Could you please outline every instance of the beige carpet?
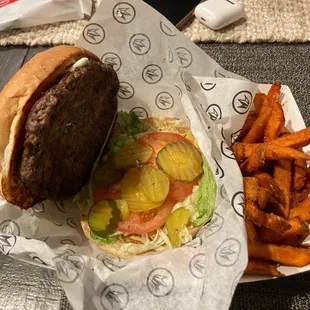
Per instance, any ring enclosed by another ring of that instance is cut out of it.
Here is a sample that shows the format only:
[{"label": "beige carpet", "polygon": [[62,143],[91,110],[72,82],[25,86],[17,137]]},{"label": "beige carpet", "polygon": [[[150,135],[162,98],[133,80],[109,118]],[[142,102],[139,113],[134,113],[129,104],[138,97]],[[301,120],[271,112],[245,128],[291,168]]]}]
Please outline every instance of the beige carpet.
[{"label": "beige carpet", "polygon": [[[247,42],[305,42],[310,41],[310,0],[239,0],[245,4],[246,16],[245,18],[219,31],[213,31],[203,25],[196,20],[187,26],[183,31],[192,41],[197,42],[201,41],[232,42],[242,43]],[[64,44],[74,44],[78,38],[87,22],[84,20],[77,21],[65,22],[49,25],[0,32],[0,45],[20,45],[25,44],[30,46],[37,45]],[[93,0],[96,6],[99,0]]]}]

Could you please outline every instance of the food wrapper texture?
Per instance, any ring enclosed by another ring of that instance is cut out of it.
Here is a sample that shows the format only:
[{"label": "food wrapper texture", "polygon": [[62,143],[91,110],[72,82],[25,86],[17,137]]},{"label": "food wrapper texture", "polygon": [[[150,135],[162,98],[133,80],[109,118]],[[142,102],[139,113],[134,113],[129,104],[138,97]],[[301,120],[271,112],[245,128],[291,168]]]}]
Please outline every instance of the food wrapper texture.
[{"label": "food wrapper texture", "polygon": [[[226,71],[200,49],[191,42],[160,14],[140,0],[123,2],[108,0],[102,2],[96,13],[84,30],[76,45],[89,49],[105,62],[113,65],[120,79],[119,110],[134,111],[139,117],[156,116],[168,116],[188,120],[194,135],[213,172],[217,185],[216,209],[212,218],[199,232],[196,238],[181,248],[169,250],[124,261],[106,254],[90,244],[83,234],[80,224],[80,211],[72,201],[59,202],[45,201],[28,210],[22,210],[3,201],[0,206],[0,251],[15,258],[55,270],[68,298],[74,309],[228,309],[235,289],[247,264],[246,234],[243,219],[244,199],[241,173],[229,147],[237,136],[251,107],[254,96],[259,86],[237,75]],[[301,118],[295,103],[295,114]],[[294,101],[288,89],[290,100]]]}]

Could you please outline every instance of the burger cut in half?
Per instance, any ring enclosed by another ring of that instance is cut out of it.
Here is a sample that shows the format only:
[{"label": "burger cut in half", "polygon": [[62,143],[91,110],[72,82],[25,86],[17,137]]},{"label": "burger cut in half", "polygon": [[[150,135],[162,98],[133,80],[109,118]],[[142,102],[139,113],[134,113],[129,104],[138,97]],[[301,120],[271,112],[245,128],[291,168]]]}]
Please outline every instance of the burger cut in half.
[{"label": "burger cut in half", "polygon": [[84,49],[71,46],[57,46],[36,55],[17,72],[0,93],[0,195],[9,202],[23,208],[28,208],[45,199],[57,200],[64,199],[74,196],[89,179],[93,165],[110,133],[117,113],[117,94],[119,87],[119,82],[116,73],[111,66],[102,63],[99,58],[92,53]]},{"label": "burger cut in half", "polygon": [[192,134],[186,121],[169,118],[151,118],[139,119],[134,113],[120,112],[121,125],[114,132],[107,150],[94,168],[87,196],[80,194],[79,199],[82,205],[81,223],[85,234],[92,242],[106,252],[124,259],[134,256],[181,246],[191,240],[201,226],[211,218],[215,208],[216,190],[216,184],[209,166]]}]

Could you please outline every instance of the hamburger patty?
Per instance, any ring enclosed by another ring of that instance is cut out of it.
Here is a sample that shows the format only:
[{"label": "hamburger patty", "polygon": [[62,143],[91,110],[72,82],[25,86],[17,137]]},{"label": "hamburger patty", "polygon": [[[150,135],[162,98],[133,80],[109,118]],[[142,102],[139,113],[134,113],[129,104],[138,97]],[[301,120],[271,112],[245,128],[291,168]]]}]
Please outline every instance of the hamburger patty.
[{"label": "hamburger patty", "polygon": [[26,134],[20,168],[21,180],[29,190],[43,198],[52,199],[64,199],[73,196],[86,183],[90,175],[94,162],[99,154],[101,148],[107,138],[109,130],[113,123],[115,114],[117,110],[117,94],[119,87],[119,82],[115,71],[108,65],[91,60],[88,66],[75,69],[73,72],[69,72],[55,85],[46,92],[33,106],[26,122]]}]

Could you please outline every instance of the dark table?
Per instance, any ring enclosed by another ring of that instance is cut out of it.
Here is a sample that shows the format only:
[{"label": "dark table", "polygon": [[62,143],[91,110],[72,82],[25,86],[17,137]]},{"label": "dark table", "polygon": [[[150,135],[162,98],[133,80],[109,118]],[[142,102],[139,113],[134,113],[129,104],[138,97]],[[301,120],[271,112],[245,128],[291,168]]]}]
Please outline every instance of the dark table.
[{"label": "dark table", "polygon": [[[289,86],[298,104],[307,126],[310,126],[310,110],[308,106],[310,99],[309,87],[310,81],[310,44],[246,44],[242,45],[234,44],[219,44],[214,43],[198,45],[226,69],[242,75],[255,82],[270,83],[277,80]],[[17,310],[60,310],[67,310],[71,308],[63,291],[57,279],[54,271],[37,267],[20,262],[0,254],[0,310],[12,309]],[[238,286],[231,305],[231,310],[249,309],[254,310],[262,309],[267,310],[282,309],[299,310],[310,309],[310,272],[288,277],[283,279],[244,284]],[[19,68],[36,53],[47,48],[45,47],[37,47],[33,48],[23,47],[1,47],[0,52],[0,89]]]}]

